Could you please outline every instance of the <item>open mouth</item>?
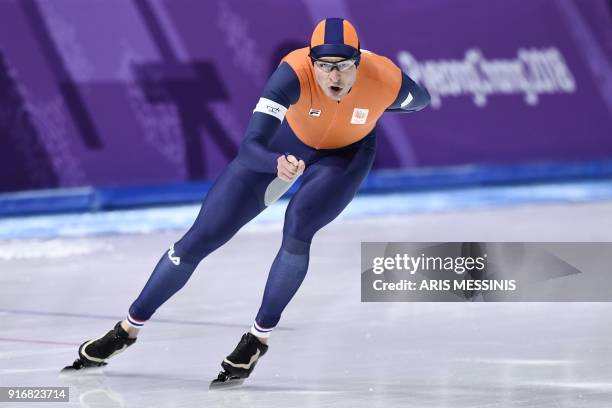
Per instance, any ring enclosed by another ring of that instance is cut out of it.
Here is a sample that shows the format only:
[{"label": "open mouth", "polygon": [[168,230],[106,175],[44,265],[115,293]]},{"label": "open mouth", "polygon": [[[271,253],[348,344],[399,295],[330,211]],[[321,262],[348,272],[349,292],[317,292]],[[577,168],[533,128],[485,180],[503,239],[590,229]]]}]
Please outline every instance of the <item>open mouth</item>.
[{"label": "open mouth", "polygon": [[341,91],[342,89],[342,87],[338,86],[330,86],[330,89],[335,93],[337,93]]}]

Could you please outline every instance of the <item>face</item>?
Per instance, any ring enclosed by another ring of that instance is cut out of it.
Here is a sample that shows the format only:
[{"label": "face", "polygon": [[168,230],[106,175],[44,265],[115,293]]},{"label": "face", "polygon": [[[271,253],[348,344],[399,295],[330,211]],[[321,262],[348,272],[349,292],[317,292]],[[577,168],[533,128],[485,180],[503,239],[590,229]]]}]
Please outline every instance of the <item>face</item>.
[{"label": "face", "polygon": [[[316,80],[326,96],[334,100],[339,101],[346,95],[348,94],[356,79],[357,71],[357,67],[353,65],[352,67],[345,71],[340,72],[338,69],[334,69],[330,72],[326,72],[320,68],[319,68],[315,62],[314,69]],[[318,60],[320,61],[329,62],[336,62],[344,60],[340,57],[324,57]]]}]

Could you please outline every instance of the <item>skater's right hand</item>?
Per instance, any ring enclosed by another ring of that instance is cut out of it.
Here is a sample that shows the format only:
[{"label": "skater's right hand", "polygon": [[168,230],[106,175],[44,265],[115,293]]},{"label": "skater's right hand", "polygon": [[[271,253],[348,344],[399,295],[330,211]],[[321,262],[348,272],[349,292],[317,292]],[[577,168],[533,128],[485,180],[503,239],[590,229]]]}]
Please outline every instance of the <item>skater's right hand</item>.
[{"label": "skater's right hand", "polygon": [[281,155],[277,160],[277,174],[279,178],[287,182],[291,182],[292,181],[303,173],[305,169],[305,162],[302,160],[298,160],[295,156],[291,155]]}]

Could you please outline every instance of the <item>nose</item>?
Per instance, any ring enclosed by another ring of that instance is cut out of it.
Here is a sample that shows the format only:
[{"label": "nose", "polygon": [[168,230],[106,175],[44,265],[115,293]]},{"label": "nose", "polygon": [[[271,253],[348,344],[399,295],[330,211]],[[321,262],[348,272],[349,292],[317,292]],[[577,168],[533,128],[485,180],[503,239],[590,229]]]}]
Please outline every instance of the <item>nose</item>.
[{"label": "nose", "polygon": [[334,69],[330,72],[329,76],[331,80],[336,81],[341,78],[340,72],[336,69]]}]

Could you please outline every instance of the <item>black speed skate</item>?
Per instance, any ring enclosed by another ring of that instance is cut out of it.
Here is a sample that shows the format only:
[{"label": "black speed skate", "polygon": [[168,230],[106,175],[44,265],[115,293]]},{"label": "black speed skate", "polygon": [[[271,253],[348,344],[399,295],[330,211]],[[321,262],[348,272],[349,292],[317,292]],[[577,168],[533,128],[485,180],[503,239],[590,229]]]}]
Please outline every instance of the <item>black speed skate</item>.
[{"label": "black speed skate", "polygon": [[221,364],[224,371],[221,371],[216,379],[211,382],[210,389],[219,388],[223,388],[242,384],[247,377],[251,374],[257,362],[268,350],[268,346],[260,341],[257,337],[250,333],[245,333],[233,352],[225,358]]},{"label": "black speed skate", "polygon": [[135,342],[137,338],[129,338],[128,334],[121,326],[121,322],[118,322],[113,329],[103,336],[96,339],[89,340],[80,345],[78,352],[79,358],[76,359],[73,364],[62,369],[62,372],[67,372],[90,368],[102,367],[108,364],[105,360],[123,351]]}]

